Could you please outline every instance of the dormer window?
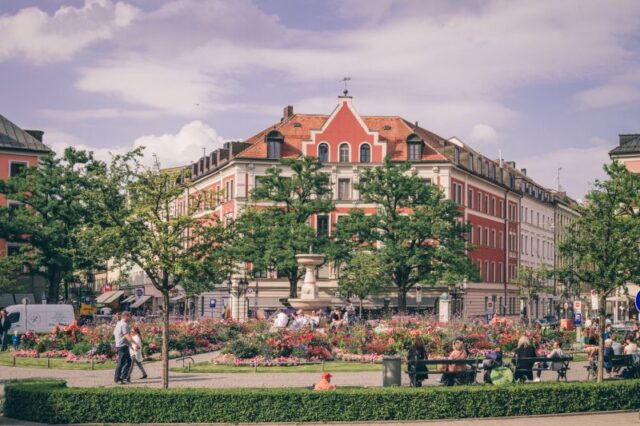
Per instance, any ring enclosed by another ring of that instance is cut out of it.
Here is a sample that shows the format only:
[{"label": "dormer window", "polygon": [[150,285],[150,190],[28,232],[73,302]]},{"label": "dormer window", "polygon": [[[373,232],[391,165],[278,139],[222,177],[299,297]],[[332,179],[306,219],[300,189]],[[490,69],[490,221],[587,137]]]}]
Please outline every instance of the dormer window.
[{"label": "dormer window", "polygon": [[344,163],[348,163],[350,160],[349,149],[349,145],[345,143],[344,143],[340,145],[339,150],[339,162]]},{"label": "dormer window", "polygon": [[454,147],[454,156],[453,154],[454,162],[455,164],[459,164],[460,160],[460,151],[459,147]]},{"label": "dormer window", "polygon": [[407,152],[409,161],[418,161],[422,159],[422,155],[424,142],[419,136],[414,133],[408,136],[406,143],[407,143]]},{"label": "dormer window", "polygon": [[469,168],[473,173],[474,169],[474,155],[471,153],[469,153],[468,161]]},{"label": "dormer window", "polygon": [[267,158],[274,159],[279,159],[281,156],[282,145],[284,142],[284,137],[278,130],[273,130],[266,135],[267,150]]},{"label": "dormer window", "polygon": [[329,161],[329,149],[327,143],[323,143],[319,145],[318,150],[318,159],[319,161],[324,163]]},{"label": "dormer window", "polygon": [[371,149],[369,145],[370,144],[362,144],[360,147],[360,162],[363,163],[370,163],[371,161]]}]

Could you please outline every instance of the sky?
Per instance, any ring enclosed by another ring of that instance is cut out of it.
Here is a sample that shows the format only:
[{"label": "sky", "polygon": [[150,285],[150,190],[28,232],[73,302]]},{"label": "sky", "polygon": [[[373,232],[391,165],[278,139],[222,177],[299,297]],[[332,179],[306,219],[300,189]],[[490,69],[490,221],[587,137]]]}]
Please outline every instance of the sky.
[{"label": "sky", "polygon": [[0,113],[23,128],[45,130],[45,143],[58,151],[69,145],[93,150],[99,158],[145,145],[148,159],[155,152],[163,166],[188,164],[227,141],[244,139],[280,120],[284,105],[293,105],[296,112],[331,114],[343,89],[342,77],[351,77],[348,86],[356,110],[363,115],[399,115],[446,138],[455,136],[487,156],[512,160],[542,185],[556,189],[560,167],[560,186],[575,198],[582,198],[595,180],[603,178],[602,165],[610,160],[607,153],[618,144],[618,134],[640,132],[640,2],[619,0],[615,2],[579,0],[546,1],[312,0],[0,0]]}]

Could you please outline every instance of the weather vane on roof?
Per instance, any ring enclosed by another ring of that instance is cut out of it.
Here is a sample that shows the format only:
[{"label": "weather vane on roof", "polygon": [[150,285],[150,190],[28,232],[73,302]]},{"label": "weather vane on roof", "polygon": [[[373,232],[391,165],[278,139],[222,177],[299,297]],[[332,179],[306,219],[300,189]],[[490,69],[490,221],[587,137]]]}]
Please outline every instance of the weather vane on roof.
[{"label": "weather vane on roof", "polygon": [[345,88],[343,92],[344,96],[347,96],[348,92],[347,83],[349,81],[351,81],[351,77],[345,77],[341,80],[339,81],[344,82]]}]

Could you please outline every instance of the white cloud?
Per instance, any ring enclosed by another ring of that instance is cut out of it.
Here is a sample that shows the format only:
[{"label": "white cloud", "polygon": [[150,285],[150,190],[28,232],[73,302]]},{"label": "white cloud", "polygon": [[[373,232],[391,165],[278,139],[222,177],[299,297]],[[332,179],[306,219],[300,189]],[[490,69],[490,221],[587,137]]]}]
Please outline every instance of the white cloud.
[{"label": "white cloud", "polygon": [[164,168],[180,165],[186,165],[200,158],[205,147],[207,154],[222,146],[225,140],[214,129],[200,121],[196,120],[186,124],[174,134],[170,133],[159,135],[147,135],[139,137],[129,146],[119,146],[106,148],[89,146],[83,143],[78,137],[57,129],[45,129],[45,143],[57,153],[62,153],[67,147],[72,146],[78,149],[93,151],[95,158],[105,161],[109,161],[113,155],[125,153],[135,148],[144,147],[144,156],[142,160],[143,164],[152,165],[156,158]]},{"label": "white cloud", "polygon": [[609,84],[595,87],[577,94],[576,98],[581,109],[590,109],[603,108],[620,105],[636,103],[640,100],[640,88],[631,85],[623,84]]},{"label": "white cloud", "polygon": [[154,108],[160,111],[186,115],[203,113],[207,109],[211,98],[219,94],[223,90],[217,87],[215,81],[195,67],[183,66],[179,64],[134,57],[118,60],[114,60],[97,67],[91,67],[81,70],[82,77],[77,83],[77,87],[87,92],[98,93],[115,96],[131,104]]},{"label": "white cloud", "polygon": [[214,129],[199,121],[192,121],[184,126],[175,134],[152,135],[142,136],[134,141],[134,147],[145,146],[145,162],[149,163],[155,154],[163,167],[187,164],[200,158],[205,147],[207,154],[215,149],[221,147],[224,140]]},{"label": "white cloud", "polygon": [[12,58],[24,58],[31,62],[40,63],[69,60],[77,53],[98,41],[111,39],[116,31],[129,26],[139,12],[137,8],[122,2],[114,3],[110,0],[85,0],[84,5],[79,7],[62,6],[51,15],[35,7],[22,9],[14,15],[0,15],[0,62]]},{"label": "white cloud", "polygon": [[596,179],[605,179],[605,174],[602,168],[603,164],[611,162],[608,153],[616,145],[600,138],[593,138],[587,146],[576,148],[564,148],[525,158],[517,161],[519,167],[526,168],[530,177],[550,188],[556,188],[558,167],[562,169],[560,173],[560,182],[562,187],[570,196],[580,198],[585,195],[585,188],[590,188]]},{"label": "white cloud", "polygon": [[492,127],[486,124],[477,124],[473,126],[473,127],[469,136],[470,141],[483,145],[492,145],[497,143],[498,136],[496,130]]}]

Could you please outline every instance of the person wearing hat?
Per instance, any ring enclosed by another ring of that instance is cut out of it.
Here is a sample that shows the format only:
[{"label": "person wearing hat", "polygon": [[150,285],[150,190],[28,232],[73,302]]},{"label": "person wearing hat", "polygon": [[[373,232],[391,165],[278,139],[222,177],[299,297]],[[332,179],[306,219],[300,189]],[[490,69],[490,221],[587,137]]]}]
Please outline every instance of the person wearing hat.
[{"label": "person wearing hat", "polygon": [[315,385],[314,390],[332,390],[336,388],[336,386],[335,385],[330,383],[330,380],[332,376],[331,373],[326,372],[321,375],[321,380]]}]

